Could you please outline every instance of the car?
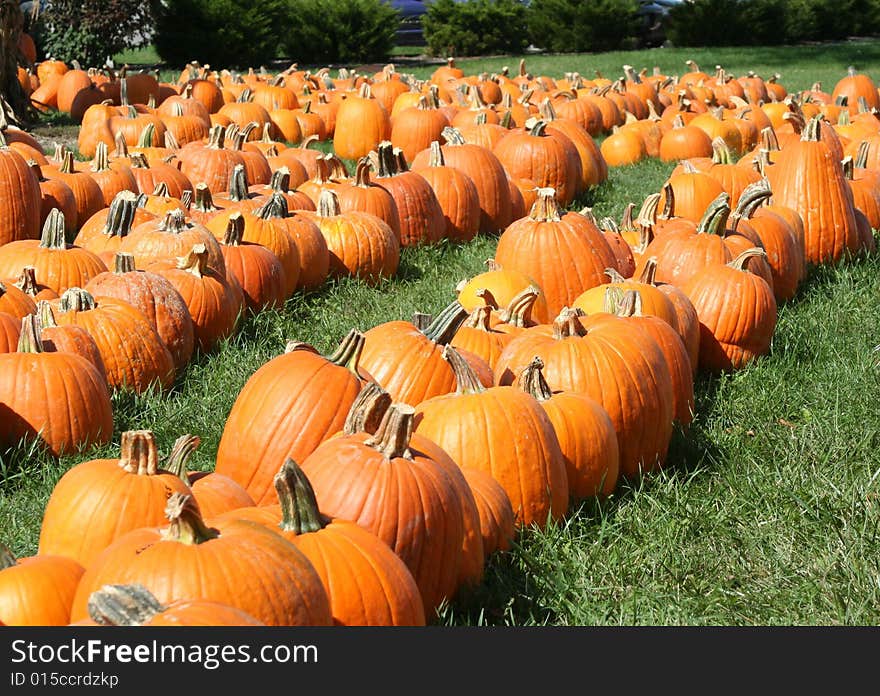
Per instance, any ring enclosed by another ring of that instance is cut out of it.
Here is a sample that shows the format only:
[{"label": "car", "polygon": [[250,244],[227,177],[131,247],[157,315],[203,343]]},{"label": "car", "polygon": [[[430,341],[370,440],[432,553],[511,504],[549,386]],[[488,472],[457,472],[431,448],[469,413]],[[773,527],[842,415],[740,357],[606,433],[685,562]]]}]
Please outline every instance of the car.
[{"label": "car", "polygon": [[674,7],[685,4],[688,0],[640,0],[637,14],[641,20],[639,42],[644,46],[658,46],[663,44],[666,39],[665,32],[665,21],[670,11]]},{"label": "car", "polygon": [[400,20],[400,26],[397,32],[397,44],[405,46],[419,45],[424,44],[424,40],[421,21],[423,16],[427,11],[427,5],[430,4],[430,0],[426,2],[422,0],[391,0],[390,5],[399,12]]}]

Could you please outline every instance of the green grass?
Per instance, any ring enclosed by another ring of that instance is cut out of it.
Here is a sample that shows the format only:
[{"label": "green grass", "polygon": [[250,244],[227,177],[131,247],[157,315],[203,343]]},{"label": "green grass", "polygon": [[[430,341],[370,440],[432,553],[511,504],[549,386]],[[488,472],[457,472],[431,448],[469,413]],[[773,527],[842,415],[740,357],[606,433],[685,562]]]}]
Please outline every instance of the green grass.
[{"label": "green grass", "polygon": [[[880,615],[880,438],[878,434],[880,381],[880,312],[880,255],[813,272],[796,299],[781,309],[771,354],[734,375],[698,380],[696,418],[687,434],[675,433],[667,468],[637,485],[624,485],[605,503],[586,502],[561,524],[521,534],[512,552],[492,559],[483,584],[442,609],[438,624],[876,624]],[[495,239],[481,237],[469,244],[404,250],[398,276],[375,289],[351,280],[329,283],[318,292],[292,297],[283,310],[266,312],[246,321],[240,333],[188,367],[169,394],[115,395],[116,435],[129,428],[153,428],[164,453],[182,432],[196,433],[203,439],[193,466],[210,470],[226,417],[240,388],[257,367],[283,350],[286,339],[306,340],[326,353],[353,325],[363,330],[388,319],[409,319],[414,311],[436,312],[452,299],[457,281],[480,272],[495,248]],[[797,89],[821,78],[829,90],[849,62],[880,75],[880,43],[815,48],[719,50],[710,55],[666,50],[593,56],[528,57],[529,69],[558,75],[569,69],[609,71],[623,63],[672,69],[691,54],[710,67],[719,61],[733,71],[781,72],[785,84]],[[56,480],[82,458],[116,455],[116,445],[81,456],[52,461],[30,448],[0,457],[0,539],[21,555],[35,553],[43,507]],[[672,166],[650,161],[612,171],[608,181],[572,207],[590,203],[598,215],[618,218],[626,204],[659,189]],[[517,65],[516,57],[504,60],[462,63],[467,71]]]}]

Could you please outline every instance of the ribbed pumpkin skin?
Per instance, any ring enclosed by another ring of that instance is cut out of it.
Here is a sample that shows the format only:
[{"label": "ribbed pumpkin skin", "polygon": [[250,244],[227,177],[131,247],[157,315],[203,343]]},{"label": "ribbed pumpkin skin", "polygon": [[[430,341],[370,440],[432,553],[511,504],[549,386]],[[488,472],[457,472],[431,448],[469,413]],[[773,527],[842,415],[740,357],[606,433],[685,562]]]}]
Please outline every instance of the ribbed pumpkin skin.
[{"label": "ribbed pumpkin skin", "polygon": [[566,206],[572,202],[578,191],[582,176],[580,156],[568,137],[563,135],[532,135],[526,132],[512,132],[500,141],[493,151],[501,162],[510,178],[519,179],[530,179],[542,188],[549,187],[554,189],[561,205]]},{"label": "ribbed pumpkin skin", "polygon": [[181,295],[169,281],[158,274],[142,271],[121,273],[109,272],[98,275],[89,282],[85,289],[92,294],[115,298],[128,303],[140,310],[156,331],[171,354],[176,368],[181,369],[190,361],[194,347],[194,326],[186,303]]},{"label": "ribbed pumpkin skin", "polygon": [[855,253],[859,246],[858,232],[854,215],[852,193],[844,177],[842,167],[828,146],[822,142],[800,140],[793,143],[778,153],[775,164],[770,169],[774,204],[788,206],[800,214],[804,224],[805,246],[805,258],[809,264],[836,263],[848,253]]},{"label": "ribbed pumpkin skin", "polygon": [[289,457],[300,463],[329,437],[342,430],[348,411],[361,389],[362,380],[347,368],[336,365],[325,358],[306,350],[297,350],[276,357],[265,364],[250,377],[236,399],[227,419],[217,452],[215,472],[228,476],[243,486],[258,505],[275,503],[276,497],[271,481],[281,464]]},{"label": "ribbed pumpkin skin", "polygon": [[62,626],[69,624],[71,608],[77,585],[85,570],[76,560],[60,556],[40,554],[35,556],[19,559],[18,564],[0,571],[0,621],[7,626]]},{"label": "ribbed pumpkin skin", "polygon": [[[107,233],[107,225],[110,208],[105,208],[94,215],[81,225],[74,241],[75,245],[88,250],[102,258],[111,258],[119,249],[124,237]],[[132,229],[145,222],[156,219],[156,215],[142,208],[136,208],[131,228]],[[129,233],[130,229],[124,230],[125,237]]]},{"label": "ribbed pumpkin skin", "polygon": [[54,352],[73,353],[79,355],[95,366],[102,378],[106,381],[106,371],[101,354],[93,337],[83,328],[75,325],[55,326],[44,326],[40,329],[44,351]]},{"label": "ribbed pumpkin skin", "polygon": [[[536,286],[536,281],[525,274],[511,268],[497,268],[478,274],[465,283],[458,292],[458,301],[469,313],[482,303],[477,294],[480,289],[488,289],[500,307],[506,307],[521,292],[532,286]],[[541,290],[532,308],[532,318],[538,323],[547,323],[550,319],[550,314],[544,294]]]},{"label": "ribbed pumpkin skin", "polygon": [[16,277],[24,266],[33,266],[36,270],[36,277],[39,284],[47,286],[59,295],[71,287],[83,287],[96,275],[108,271],[105,263],[97,256],[88,250],[69,245],[64,249],[45,248],[40,246],[40,242],[36,240],[25,240],[8,243],[0,248],[0,277]]},{"label": "ribbed pumpkin skin", "polygon": [[[25,317],[26,315],[36,313],[36,308],[35,301],[13,284],[12,279],[6,282],[0,281],[0,312],[4,312],[18,319]],[[21,269],[17,271],[20,273]]]},{"label": "ribbed pumpkin skin", "polygon": [[357,211],[369,213],[378,217],[387,223],[399,238],[400,234],[400,220],[397,205],[394,198],[388,190],[378,184],[371,181],[366,171],[361,172],[360,165],[357,174],[362,178],[347,185],[341,185],[336,189],[341,212]]},{"label": "ribbed pumpkin skin", "polygon": [[[702,172],[674,174],[669,180],[674,192],[675,208],[675,215],[696,222],[700,221],[709,204],[721,194],[724,190],[720,182],[708,174]],[[662,209],[666,202],[665,190],[661,195],[659,206]]]},{"label": "ribbed pumpkin skin", "polygon": [[203,516],[207,519],[241,507],[254,506],[255,502],[242,486],[227,476],[213,472],[195,472],[189,471],[188,476],[192,492]]},{"label": "ribbed pumpkin skin", "polygon": [[77,590],[71,613],[72,622],[86,618],[88,596],[105,584],[141,583],[163,604],[193,597],[219,602],[243,610],[266,625],[281,626],[295,625],[314,626],[331,624],[329,602],[320,579],[311,564],[299,550],[279,535],[254,522],[230,521],[215,524],[221,536],[206,542],[192,545],[162,538],[163,529],[142,529],[133,531],[119,538],[100,555],[85,573]]},{"label": "ribbed pumpkin skin", "polygon": [[0,353],[9,353],[16,352],[19,338],[21,322],[16,318],[9,314],[4,312],[0,312]]},{"label": "ribbed pumpkin skin", "polygon": [[586,290],[606,282],[605,268],[616,268],[616,260],[610,247],[597,227],[580,213],[568,212],[557,221],[543,221],[530,216],[511,223],[500,237],[495,256],[496,261],[505,269],[517,270],[534,279],[545,295],[549,315],[554,316],[577,299]]},{"label": "ribbed pumpkin skin", "polygon": [[363,433],[328,439],[303,461],[302,468],[311,482],[322,514],[353,521],[375,534],[402,559],[411,572],[421,593],[425,616],[432,617],[443,599],[452,597],[456,591],[464,530],[461,503],[448,473],[412,441],[409,448],[412,458],[396,457],[389,459],[379,451],[364,444],[371,436]]},{"label": "ribbed pumpkin skin", "polygon": [[418,153],[430,146],[431,142],[440,140],[442,129],[450,125],[443,112],[435,108],[421,108],[414,106],[402,110],[394,118],[390,133],[390,140],[394,147],[402,149],[407,162],[412,162]]},{"label": "ribbed pumpkin skin", "polygon": [[285,230],[297,248],[300,257],[301,269],[298,281],[297,288],[306,289],[313,289],[322,285],[328,277],[330,258],[327,242],[317,224],[313,221],[299,214],[295,214],[285,219]]},{"label": "ribbed pumpkin skin", "polygon": [[488,557],[497,551],[509,550],[515,535],[515,516],[509,497],[504,489],[489,473],[476,469],[462,469],[462,473],[473,494],[480,518],[480,528],[483,539],[484,556]]},{"label": "ribbed pumpkin skin", "polygon": [[387,112],[377,100],[358,96],[350,96],[341,103],[337,112],[333,146],[337,155],[342,158],[356,160],[366,155],[382,141],[390,138],[391,128]]},{"label": "ribbed pumpkin skin", "polygon": [[338,518],[327,520],[327,525],[317,531],[298,534],[277,529],[283,518],[279,504],[232,511],[223,517],[229,519],[246,519],[262,524],[279,533],[296,546],[311,562],[321,579],[329,598],[334,626],[425,626],[425,615],[421,594],[409,569],[384,541],[354,522]]},{"label": "ribbed pumpkin skin", "polygon": [[38,239],[40,230],[41,190],[39,185],[24,157],[11,149],[0,147],[0,182],[2,182],[4,194],[4,213],[0,218],[0,246],[19,240]]},{"label": "ribbed pumpkin skin", "polygon": [[192,143],[179,150],[180,170],[191,182],[198,183],[204,182],[212,193],[219,194],[227,191],[234,168],[238,165],[245,165],[245,161],[239,152],[225,148],[215,148],[197,143]]},{"label": "ribbed pumpkin skin", "polygon": [[386,189],[394,199],[397,208],[400,227],[400,241],[402,246],[413,246],[423,244],[434,244],[442,238],[446,228],[446,222],[438,199],[430,185],[422,176],[414,171],[404,171],[392,176],[377,178],[376,183]]},{"label": "ribbed pumpkin skin", "polygon": [[[0,447],[14,446],[23,438],[40,438],[54,456],[73,453],[81,446],[87,447],[110,442],[113,430],[113,413],[106,382],[96,368],[82,356],[63,353],[9,353],[0,355]],[[66,395],[63,399],[53,397],[60,394]]]},{"label": "ribbed pumpkin skin", "polygon": [[241,286],[248,309],[254,314],[267,308],[281,308],[287,298],[285,272],[276,255],[261,245],[245,243],[241,245],[222,245],[227,274],[232,274]]},{"label": "ribbed pumpkin skin", "polygon": [[462,469],[475,468],[487,472],[499,482],[508,494],[518,525],[544,527],[550,518],[560,520],[568,508],[568,486],[564,460],[551,422],[535,400],[514,387],[494,387],[478,394],[448,394],[421,402],[417,408],[416,432],[437,443]]},{"label": "ribbed pumpkin skin", "polygon": [[155,261],[168,261],[173,262],[176,258],[186,256],[196,244],[204,244],[208,252],[208,265],[221,274],[225,274],[225,266],[221,248],[214,236],[206,227],[188,220],[182,224],[180,228],[164,229],[165,223],[162,219],[155,219],[134,227],[129,235],[124,238],[117,251],[133,254],[137,269],[145,270],[149,264]]},{"label": "ribbed pumpkin skin", "polygon": [[759,356],[768,353],[777,318],[777,308],[772,290],[763,279],[747,271],[738,270],[726,264],[717,264],[705,268],[682,287],[696,308],[701,328],[699,364],[701,368],[714,372],[738,369]]},{"label": "ribbed pumpkin skin", "polygon": [[122,535],[132,530],[162,524],[165,520],[164,512],[167,499],[174,492],[190,494],[188,486],[176,475],[160,470],[154,475],[131,473],[123,469],[119,459],[96,459],[79,464],[66,472],[56,485],[46,505],[39,541],[39,553],[62,555],[76,560],[85,567],[89,567],[103,550]]},{"label": "ribbed pumpkin skin", "polygon": [[759,216],[753,216],[749,221],[761,240],[763,246],[768,255],[767,260],[772,273],[772,286],[777,303],[785,302],[795,296],[802,277],[805,263],[803,249],[788,222],[782,217],[771,211],[765,211]]},{"label": "ribbed pumpkin skin", "polygon": [[602,405],[613,422],[618,439],[621,476],[631,478],[663,464],[673,429],[673,397],[669,368],[661,351],[654,341],[640,331],[605,318],[602,324],[591,326],[592,317],[584,317],[580,320],[588,329],[585,337],[571,336],[558,340],[554,339],[552,327],[537,327],[528,330],[509,344],[496,366],[496,383],[511,384],[524,368],[538,355],[545,364],[543,372],[551,390],[572,391],[586,394]]},{"label": "ribbed pumpkin skin", "polygon": [[446,166],[430,166],[413,171],[425,179],[434,192],[444,216],[445,230],[441,236],[457,241],[466,242],[474,238],[479,231],[480,213],[479,195],[475,185],[468,175],[455,168]]},{"label": "ribbed pumpkin skin", "polygon": [[175,375],[174,362],[170,352],[144,315],[127,302],[109,297],[97,297],[95,309],[79,311],[73,310],[65,312],[55,311],[56,320],[59,326],[71,324],[84,328],[94,338],[104,364],[110,389],[128,388],[140,393],[155,383],[163,387],[170,387]]}]

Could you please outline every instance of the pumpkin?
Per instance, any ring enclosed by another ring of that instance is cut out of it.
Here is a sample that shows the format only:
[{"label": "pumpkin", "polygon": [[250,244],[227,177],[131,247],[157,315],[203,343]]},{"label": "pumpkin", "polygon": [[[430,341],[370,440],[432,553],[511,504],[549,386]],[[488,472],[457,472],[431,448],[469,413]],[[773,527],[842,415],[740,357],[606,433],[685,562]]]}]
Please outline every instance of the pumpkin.
[{"label": "pumpkin", "polygon": [[121,437],[119,458],[94,459],[76,465],[64,474],[53,489],[45,508],[39,541],[40,553],[59,555],[74,559],[84,567],[90,566],[101,552],[116,539],[131,530],[163,523],[166,501],[173,492],[189,494],[190,488],[174,474],[159,467],[158,447],[153,432],[145,430],[124,432]]},{"label": "pumpkin", "polygon": [[178,154],[180,161],[180,171],[191,181],[206,183],[209,189],[214,193],[222,192],[228,189],[230,177],[236,165],[245,165],[244,159],[238,151],[225,147],[225,129],[219,125],[211,128],[207,143],[194,142],[182,147]]},{"label": "pumpkin", "polygon": [[45,351],[56,352],[74,353],[83,357],[95,366],[102,378],[106,381],[106,371],[101,354],[93,337],[82,327],[68,324],[62,326],[58,325],[50,303],[46,300],[39,300],[37,304],[37,315],[39,319],[42,346]]},{"label": "pumpkin", "polygon": [[88,616],[88,599],[94,591],[107,584],[140,583],[163,604],[194,597],[204,600],[221,602],[242,610],[267,625],[330,625],[332,620],[327,596],[319,576],[304,555],[280,535],[258,524],[244,521],[217,522],[213,527],[206,526],[191,496],[174,493],[167,499],[166,514],[169,525],[163,529],[143,528],[123,535],[107,548],[86,571],[78,587],[71,614],[73,622]]},{"label": "pumpkin", "polygon": [[17,240],[38,239],[40,232],[41,189],[39,183],[33,175],[25,159],[21,154],[9,148],[6,138],[0,132],[0,181],[3,185],[4,195],[3,207],[5,212],[0,218],[0,246]]},{"label": "pumpkin", "polygon": [[0,312],[0,353],[9,353],[14,352],[17,348],[20,336],[20,320],[17,318],[5,312]]},{"label": "pumpkin", "polygon": [[353,521],[377,535],[402,559],[411,572],[421,593],[426,617],[432,617],[443,599],[452,597],[456,590],[464,536],[464,521],[459,495],[445,465],[437,463],[438,447],[421,447],[421,438],[413,438],[414,408],[404,404],[392,404],[375,433],[362,432],[328,439],[304,460],[301,467],[311,482],[322,514]]},{"label": "pumpkin", "polygon": [[504,268],[518,271],[533,279],[545,295],[549,313],[556,314],[589,288],[605,282],[604,269],[617,266],[614,254],[601,232],[588,218],[578,213],[562,211],[553,189],[539,189],[537,201],[528,217],[511,223],[499,238],[495,256],[496,261]]},{"label": "pumpkin", "polygon": [[494,368],[495,363],[506,345],[513,338],[511,334],[491,326],[492,312],[498,308],[494,298],[488,290],[482,289],[476,292],[484,304],[475,308],[458,330],[450,343],[457,349],[472,352],[486,360],[490,368]]},{"label": "pumpkin", "polygon": [[0,280],[0,311],[17,319],[21,319],[28,315],[36,312],[36,306],[34,300],[27,294],[13,283],[5,283]]},{"label": "pumpkin", "polygon": [[68,624],[75,591],[84,571],[82,565],[68,557],[45,554],[16,559],[8,548],[0,543],[0,619],[5,626],[62,626]]},{"label": "pumpkin", "polygon": [[334,142],[334,150],[339,157],[356,160],[366,155],[382,141],[387,140],[391,134],[391,126],[388,114],[380,102],[371,97],[370,88],[365,82],[358,93],[350,95],[341,103],[337,112]]},{"label": "pumpkin", "polygon": [[49,300],[58,298],[58,294],[53,290],[44,285],[37,282],[36,277],[36,269],[32,266],[25,266],[21,271],[14,285],[14,287],[22,291],[32,302],[36,302],[40,300]]},{"label": "pumpkin", "polygon": [[516,527],[514,512],[508,495],[499,482],[488,473],[481,469],[462,469],[462,474],[471,490],[478,510],[484,553],[487,558],[498,551],[506,551],[511,547],[515,534]]},{"label": "pumpkin", "polygon": [[400,237],[400,218],[394,196],[384,187],[378,183],[372,182],[369,171],[371,166],[369,158],[364,156],[357,164],[353,181],[334,187],[341,212],[357,211],[369,213],[380,218]]},{"label": "pumpkin", "polygon": [[321,357],[314,348],[301,343],[291,342],[284,354],[267,362],[250,377],[236,398],[225,424],[217,453],[216,472],[231,478],[243,486],[259,505],[273,502],[272,478],[278,469],[278,462],[290,458],[302,462],[321,442],[342,429],[348,410],[370,375],[358,366],[364,344],[364,336],[353,329],[332,356]]},{"label": "pumpkin", "polygon": [[402,560],[379,538],[359,525],[346,519],[329,517],[321,513],[314,490],[301,468],[291,459],[287,459],[274,478],[274,485],[280,504],[270,506],[233,511],[225,516],[254,520],[278,531],[309,558],[321,578],[330,601],[334,625],[388,626],[425,624],[424,608],[419,589],[410,571]]},{"label": "pumpkin", "polygon": [[74,287],[69,289],[58,300],[52,301],[57,323],[61,325],[73,324],[84,328],[94,339],[104,363],[108,384],[111,389],[130,389],[140,394],[155,385],[168,388],[173,381],[175,374],[174,362],[170,352],[142,312],[125,301],[110,297],[95,297],[83,289]]},{"label": "pumpkin", "polygon": [[[668,181],[674,195],[675,209],[676,216],[697,222],[702,218],[704,213],[709,206],[724,190],[720,182],[707,173],[698,171],[686,159],[682,164],[682,173],[671,175]],[[660,206],[664,206],[668,189],[664,188],[661,195]]]},{"label": "pumpkin", "polygon": [[286,287],[285,270],[278,258],[272,251],[258,244],[243,242],[244,220],[240,212],[235,212],[228,219],[226,234],[222,242],[222,247],[227,274],[232,274],[242,289],[247,307],[251,312],[256,313],[266,308],[280,308],[286,299]]},{"label": "pumpkin", "polygon": [[567,510],[569,493],[565,462],[552,423],[536,401],[524,392],[512,387],[483,387],[455,349],[448,346],[443,350],[443,358],[449,362],[456,378],[457,388],[455,393],[438,396],[421,402],[416,411],[416,432],[439,444],[462,469],[476,468],[491,474],[504,488],[510,499],[518,525],[544,527],[550,519],[560,520]]},{"label": "pumpkin", "polygon": [[716,263],[708,265],[692,277],[682,288],[692,302],[698,314],[701,329],[699,363],[701,368],[713,372],[739,369],[759,356],[768,352],[777,318],[777,308],[772,289],[762,278],[744,270],[744,264],[750,257],[767,255],[762,249],[753,248],[744,252],[728,263]]},{"label": "pumpkin", "polygon": [[662,136],[659,154],[661,160],[665,162],[685,160],[697,157],[711,157],[713,153],[712,140],[706,132],[696,126],[686,125],[682,117],[678,114],[673,122],[673,127]]},{"label": "pumpkin", "polygon": [[44,177],[40,165],[32,159],[27,161],[39,184],[41,193],[40,226],[42,228],[51,210],[57,208],[61,210],[64,216],[66,234],[70,236],[75,235],[78,228],[76,200],[70,187],[63,181],[59,179],[48,179]]},{"label": "pumpkin", "polygon": [[187,304],[174,286],[166,279],[155,273],[136,270],[133,255],[119,251],[114,257],[114,269],[93,278],[84,289],[94,296],[112,297],[126,302],[142,312],[171,354],[176,368],[181,369],[190,361],[194,347],[194,326]]},{"label": "pumpkin", "polygon": [[88,619],[80,620],[76,625],[173,627],[180,626],[258,626],[264,625],[242,610],[222,603],[197,599],[184,599],[173,601],[166,606],[159,602],[151,592],[139,584],[108,584],[93,592],[87,600]]},{"label": "pumpkin", "polygon": [[538,293],[534,300],[531,310],[537,323],[545,323],[550,320],[545,296],[533,279],[524,274],[509,268],[502,268],[495,259],[488,259],[485,263],[488,270],[475,276],[469,280],[463,281],[456,288],[458,301],[466,311],[472,311],[483,303],[477,293],[482,289],[489,291],[499,306],[507,306],[523,291],[532,287],[536,288]]},{"label": "pumpkin", "polygon": [[[46,351],[41,339],[38,318],[29,314],[23,319],[17,352],[0,354],[0,408],[5,416],[0,421],[0,448],[16,447],[22,440],[41,442],[54,457],[74,453],[80,449],[109,442],[113,431],[113,411],[106,382],[94,365],[81,356],[70,353]],[[56,398],[63,393],[65,398]]]},{"label": "pumpkin", "polygon": [[417,105],[404,109],[394,116],[390,134],[390,140],[394,148],[402,149],[407,162],[412,162],[417,154],[431,145],[431,143],[440,139],[443,129],[450,125],[445,115],[438,109],[438,105],[430,96],[420,95]]}]

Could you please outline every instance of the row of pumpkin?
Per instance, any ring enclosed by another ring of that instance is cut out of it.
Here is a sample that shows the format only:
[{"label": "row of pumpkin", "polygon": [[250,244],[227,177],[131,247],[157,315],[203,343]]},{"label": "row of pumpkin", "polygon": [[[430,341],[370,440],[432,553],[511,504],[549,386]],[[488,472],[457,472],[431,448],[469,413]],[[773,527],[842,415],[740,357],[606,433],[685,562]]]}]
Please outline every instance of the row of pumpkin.
[{"label": "row of pumpkin", "polygon": [[[621,223],[563,209],[555,187],[538,186],[530,212],[503,226],[493,267],[458,288],[458,298],[435,318],[386,322],[365,332],[353,330],[331,357],[295,342],[251,376],[232,406],[211,473],[187,471],[186,460],[199,439],[184,435],[162,462],[151,432],[124,432],[119,460],[85,461],[64,474],[47,502],[37,555],[17,563],[6,553],[0,577],[0,620],[10,623],[255,623],[282,624],[425,623],[443,600],[481,580],[486,557],[509,546],[516,530],[564,518],[571,500],[609,495],[622,477],[633,478],[663,465],[675,421],[686,429],[693,414],[693,378],[698,370],[737,369],[770,349],[778,302],[793,297],[808,265],[836,261],[874,246],[866,205],[854,195],[855,181],[877,181],[870,165],[847,180],[840,136],[820,114],[800,124],[800,138],[776,138],[780,148],[761,153],[761,174],[748,165],[692,159]],[[43,410],[44,435],[59,423],[89,420],[98,402],[59,362],[76,362],[68,353],[45,351],[63,326],[78,325],[94,338],[115,327],[104,348],[95,340],[109,380],[121,355],[160,323],[123,324],[113,294],[88,293],[72,285],[58,298],[23,313],[18,352],[0,357],[0,383],[12,382]],[[197,325],[200,314],[173,274],[230,285],[226,254],[210,259],[208,236],[144,257],[150,246],[120,252],[131,232],[114,251],[118,272],[103,275],[138,286],[129,296],[148,296],[156,318],[168,302],[152,289],[169,280]],[[148,232],[177,242],[198,223],[174,209]],[[224,237],[248,228],[242,208],[225,213]],[[136,197],[119,192],[113,200],[121,219],[137,214]],[[317,207],[337,205],[336,181],[324,181]],[[442,157],[463,146],[452,135],[431,149]],[[62,236],[62,214],[48,215],[44,235]],[[36,592],[52,583],[54,596],[22,602],[24,588]],[[394,159],[390,142],[373,157],[379,170]],[[126,353],[123,363],[146,365],[146,353]],[[261,204],[282,207],[283,186]],[[39,394],[65,392],[65,399],[34,399]],[[28,369],[41,381],[23,389]],[[3,404],[26,408],[3,394]],[[114,386],[133,385],[127,375]]]}]

